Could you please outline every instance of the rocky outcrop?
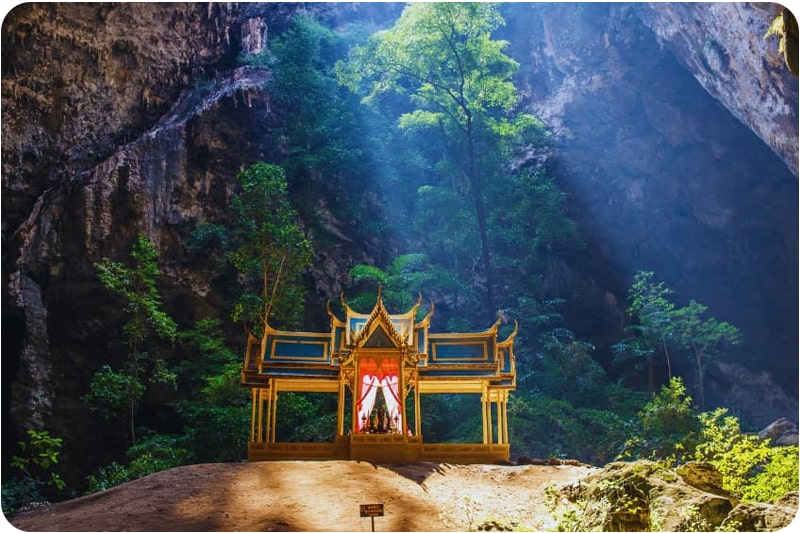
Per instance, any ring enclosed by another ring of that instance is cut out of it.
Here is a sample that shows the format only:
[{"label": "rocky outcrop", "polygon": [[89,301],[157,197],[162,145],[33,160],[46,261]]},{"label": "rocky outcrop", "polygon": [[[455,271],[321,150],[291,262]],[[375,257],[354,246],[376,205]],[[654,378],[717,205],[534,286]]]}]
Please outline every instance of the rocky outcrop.
[{"label": "rocky outcrop", "polygon": [[722,488],[722,477],[711,465],[693,462],[685,464],[673,471],[651,461],[614,462],[581,481],[561,490],[562,500],[555,513],[573,521],[563,526],[579,531],[710,531],[720,529],[728,531],[775,531],[790,525],[797,511],[797,493],[791,493],[773,504],[740,504]]},{"label": "rocky outcrop", "polygon": [[708,367],[707,398],[714,405],[726,406],[731,414],[746,422],[748,427],[754,430],[762,428],[775,421],[777,417],[796,419],[799,408],[797,397],[788,393],[779,383],[775,375],[763,370],[755,372],[739,364],[728,361],[716,361]]},{"label": "rocky outcrop", "polygon": [[672,51],[680,63],[689,70],[702,87],[776,152],[794,174],[798,176],[798,80],[789,70],[779,49],[778,38],[765,36],[772,21],[781,11],[779,4],[739,2],[735,3],[648,3],[637,10],[637,14],[656,34],[660,44]]},{"label": "rocky outcrop", "polygon": [[734,508],[720,525],[720,529],[724,531],[749,531],[753,532],[776,531],[786,528],[792,524],[797,515],[798,509],[798,492],[790,492],[773,504],[759,503],[741,503]]}]

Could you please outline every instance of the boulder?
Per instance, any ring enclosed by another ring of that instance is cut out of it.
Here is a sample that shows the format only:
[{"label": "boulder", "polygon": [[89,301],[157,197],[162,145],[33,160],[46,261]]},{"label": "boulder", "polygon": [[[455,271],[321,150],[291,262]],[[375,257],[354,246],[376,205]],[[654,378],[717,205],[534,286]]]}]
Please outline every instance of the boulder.
[{"label": "boulder", "polygon": [[676,470],[676,472],[686,484],[709,493],[730,498],[731,496],[729,492],[723,489],[723,479],[722,475],[715,467],[708,463],[692,461],[679,466]]},{"label": "boulder", "polygon": [[758,433],[760,437],[770,439],[771,444],[778,446],[797,445],[799,441],[798,436],[798,427],[796,423],[785,418],[779,418],[767,426]]},{"label": "boulder", "polygon": [[722,488],[722,476],[711,464],[691,461],[672,470],[656,462],[641,460],[632,462],[614,462],[577,483],[563,488],[560,492],[562,499],[561,508],[556,509],[556,517],[569,521],[558,525],[570,530],[589,531],[775,531],[788,527],[795,518],[798,508],[798,492],[790,492],[773,503],[739,503]]},{"label": "boulder", "polygon": [[786,528],[791,524],[797,514],[798,506],[798,492],[789,492],[773,504],[761,503],[740,503],[731,511],[721,525],[722,530],[752,531],[756,532],[767,531],[775,531]]},{"label": "boulder", "polygon": [[[579,490],[569,486],[569,494],[562,492],[565,497],[584,509],[575,525],[577,530],[628,531],[647,531],[651,530],[682,531],[712,530],[720,526],[734,505],[721,488],[721,477],[710,465],[696,464],[683,469],[683,476],[653,461],[612,462],[600,471],[584,479]],[[704,490],[695,485],[709,488]]]}]

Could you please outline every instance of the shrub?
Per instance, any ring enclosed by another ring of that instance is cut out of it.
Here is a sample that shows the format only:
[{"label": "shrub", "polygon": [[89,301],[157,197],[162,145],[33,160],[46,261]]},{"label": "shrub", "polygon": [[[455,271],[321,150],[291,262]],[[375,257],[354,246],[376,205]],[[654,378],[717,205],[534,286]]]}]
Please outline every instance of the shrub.
[{"label": "shrub", "polygon": [[669,463],[682,462],[693,456],[696,446],[701,425],[696,411],[692,405],[692,398],[686,394],[686,389],[680,377],[674,377],[638,412],[638,427],[632,431],[634,435],[625,444],[624,450],[620,455],[620,459],[633,459],[644,458],[667,461]]},{"label": "shrub", "polygon": [[108,489],[114,486],[140,478],[150,474],[179,466],[183,463],[188,451],[177,446],[177,439],[169,435],[152,434],[141,439],[140,443],[129,448],[127,453],[129,461],[126,466],[115,461],[99,469],[98,475],[91,474],[87,478],[88,487],[87,494]]},{"label": "shrub", "polygon": [[52,467],[58,463],[62,439],[50,435],[48,431],[37,431],[32,429],[27,431],[28,441],[18,441],[19,455],[12,456],[10,466],[17,471],[20,477],[9,480],[4,480],[2,487],[2,507],[4,512],[12,512],[32,503],[47,500],[47,495],[65,490],[65,483],[57,473],[52,471]]},{"label": "shrub", "polygon": [[695,459],[708,462],[715,466],[723,476],[723,488],[732,492],[736,497],[746,501],[768,502],[783,496],[786,492],[798,490],[798,446],[770,447],[768,440],[752,434],[742,434],[738,419],[733,416],[725,416],[728,410],[721,408],[713,411],[699,414],[699,419],[702,425],[699,443],[696,448]]}]

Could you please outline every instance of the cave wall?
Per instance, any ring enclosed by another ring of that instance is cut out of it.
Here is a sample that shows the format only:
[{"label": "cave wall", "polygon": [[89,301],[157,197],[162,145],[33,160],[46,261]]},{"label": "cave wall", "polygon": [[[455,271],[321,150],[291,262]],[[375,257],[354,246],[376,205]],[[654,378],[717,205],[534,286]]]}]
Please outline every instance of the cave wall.
[{"label": "cave wall", "polygon": [[[270,33],[281,29],[296,9],[314,10],[333,26],[353,17],[374,22],[397,16],[401,5],[342,4],[23,4],[8,14],[2,27],[2,152],[3,316],[4,348],[12,350],[3,357],[3,453],[23,428],[46,428],[67,438],[65,453],[78,472],[98,459],[94,436],[99,428],[79,399],[95,369],[121,351],[115,332],[114,302],[98,284],[91,264],[102,257],[123,260],[136,233],[144,231],[161,249],[166,277],[161,289],[168,310],[184,324],[219,311],[219,298],[206,276],[208,263],[181,243],[198,221],[221,217],[237,171],[276,150],[272,130],[267,71],[235,67],[236,54],[268,46]],[[713,315],[741,326],[749,343],[731,357],[772,372],[762,387],[769,389],[774,377],[796,398],[797,348],[797,169],[789,147],[797,144],[797,82],[783,75],[777,56],[763,41],[747,40],[751,55],[764,53],[761,93],[730,88],[745,75],[730,40],[720,33],[712,48],[729,58],[726,82],[715,82],[721,74],[693,56],[705,50],[700,29],[691,39],[669,23],[690,19],[703,31],[714,32],[701,6],[686,15],[687,6],[583,4],[504,4],[509,53],[521,63],[519,82],[525,106],[551,127],[556,143],[547,161],[567,189],[589,245],[581,264],[573,266],[571,325],[580,336],[613,338],[606,306],[610,294],[623,306],[625,288],[636,269],[653,269],[684,299],[694,298],[710,306]],[[313,307],[344,288],[348,267],[381,253],[344,234],[317,253],[311,278]],[[759,39],[772,11],[757,6],[746,11]],[[795,414],[776,389],[776,399],[757,416]],[[766,100],[774,111],[760,127],[754,120]],[[721,374],[717,388],[719,399],[732,387]]]},{"label": "cave wall", "polygon": [[769,25],[782,8],[781,4],[742,2],[716,2],[712,3],[649,3],[636,6],[635,15],[655,33],[659,46],[670,51],[708,93],[774,151],[797,178],[798,172],[798,88],[797,77],[790,74],[778,49],[778,36],[765,36]]},{"label": "cave wall", "polygon": [[[762,38],[776,11],[768,5],[724,4],[731,28],[718,31],[722,9],[704,4],[574,4],[530,5],[509,5],[505,37],[510,40],[510,54],[521,63],[519,83],[529,109],[551,126],[556,143],[548,163],[570,195],[575,213],[589,244],[580,271],[597,285],[593,293],[596,314],[606,291],[623,304],[626,288],[636,270],[652,270],[672,288],[680,305],[692,298],[708,306],[711,315],[740,327],[746,341],[723,354],[722,361],[740,363],[756,374],[766,371],[774,377],[775,402],[746,402],[729,397],[742,375],[715,369],[710,382],[712,402],[736,405],[748,422],[767,423],[776,410],[796,418],[798,321],[797,79],[788,73],[776,48]],[[699,56],[711,46],[728,60],[728,68],[720,73]],[[575,317],[575,329],[589,339],[599,336],[582,316]],[[525,41],[512,35],[528,35]]]},{"label": "cave wall", "polygon": [[[214,290],[209,257],[187,248],[184,241],[199,222],[220,220],[236,185],[235,174],[258,160],[274,160],[278,144],[273,133],[274,113],[266,87],[271,76],[267,70],[234,66],[239,51],[255,52],[267,45],[269,32],[283,29],[296,9],[327,9],[313,4],[25,4],[10,12],[3,24],[3,197],[3,346],[15,348],[3,358],[3,451],[8,456],[25,428],[46,429],[65,439],[63,455],[67,479],[109,460],[116,449],[125,448],[123,428],[115,435],[80,402],[93,373],[103,364],[125,358],[117,327],[124,319],[115,300],[100,286],[92,264],[105,257],[124,262],[138,233],[143,232],[161,251],[162,278],[159,287],[167,311],[186,327],[205,315],[225,318],[221,294]],[[312,298],[320,305],[320,292],[342,291],[341,280],[352,263],[365,260],[349,241],[333,242],[319,251],[310,282]],[[106,433],[106,447],[96,448],[96,434]]]}]

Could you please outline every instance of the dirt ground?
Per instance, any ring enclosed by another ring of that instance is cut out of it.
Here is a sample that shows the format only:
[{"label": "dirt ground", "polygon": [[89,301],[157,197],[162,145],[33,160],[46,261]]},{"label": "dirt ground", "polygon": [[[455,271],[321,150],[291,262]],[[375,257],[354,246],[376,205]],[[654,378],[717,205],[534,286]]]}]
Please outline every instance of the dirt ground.
[{"label": "dirt ground", "polygon": [[283,461],[191,465],[159,473],[98,493],[6,517],[14,527],[26,531],[372,531],[371,518],[360,518],[359,504],[383,503],[385,515],[374,519],[375,531],[471,531],[492,520],[521,529],[546,530],[554,525],[544,503],[544,488],[551,482],[558,486],[569,484],[585,477],[598,469],[587,466],[542,466],[458,465],[434,463],[392,464],[379,465],[353,461]]}]

